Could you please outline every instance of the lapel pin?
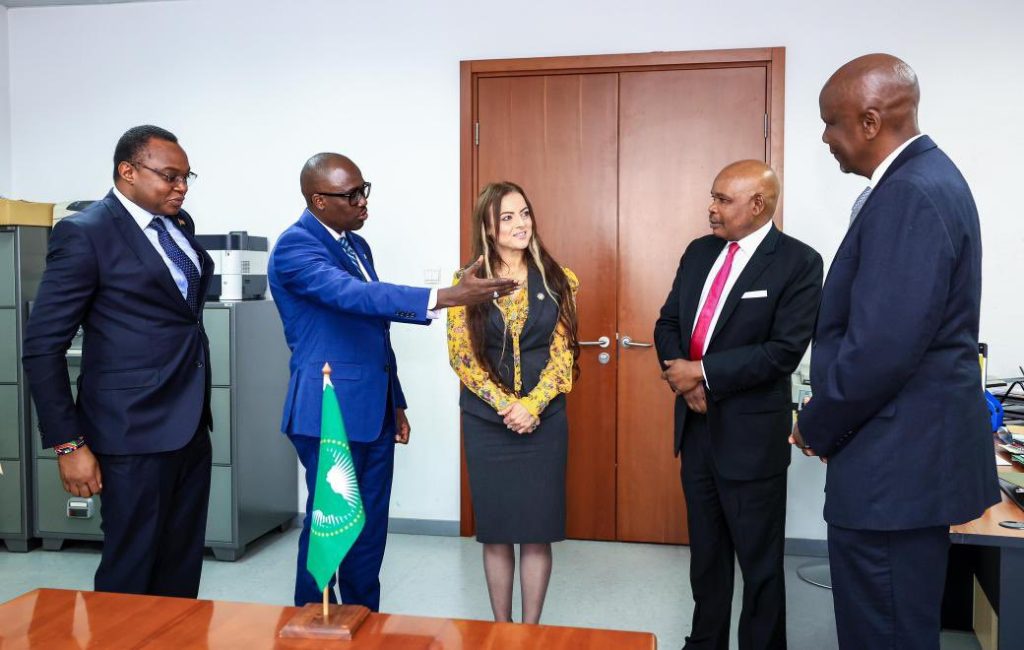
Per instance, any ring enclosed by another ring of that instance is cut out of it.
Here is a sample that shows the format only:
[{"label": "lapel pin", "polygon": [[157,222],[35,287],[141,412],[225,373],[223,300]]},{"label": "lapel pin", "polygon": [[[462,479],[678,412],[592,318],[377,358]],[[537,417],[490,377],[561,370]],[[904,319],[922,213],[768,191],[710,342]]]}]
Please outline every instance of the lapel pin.
[{"label": "lapel pin", "polygon": [[179,218],[177,220],[178,225],[181,226],[185,226],[185,222],[183,219]]},{"label": "lapel pin", "polygon": [[543,292],[539,292],[537,295],[538,300],[544,300],[545,298],[545,296]]}]

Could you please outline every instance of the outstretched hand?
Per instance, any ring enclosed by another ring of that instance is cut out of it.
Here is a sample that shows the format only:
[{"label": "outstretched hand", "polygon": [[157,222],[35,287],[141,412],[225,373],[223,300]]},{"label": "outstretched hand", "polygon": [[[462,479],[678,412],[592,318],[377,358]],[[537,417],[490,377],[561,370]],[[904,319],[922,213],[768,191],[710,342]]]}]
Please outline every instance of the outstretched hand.
[{"label": "outstretched hand", "polygon": [[463,271],[460,282],[456,285],[438,290],[437,295],[437,302],[433,309],[441,309],[449,307],[483,303],[511,293],[516,290],[518,285],[514,280],[505,278],[482,278],[477,276],[483,261],[482,255],[471,265]]}]

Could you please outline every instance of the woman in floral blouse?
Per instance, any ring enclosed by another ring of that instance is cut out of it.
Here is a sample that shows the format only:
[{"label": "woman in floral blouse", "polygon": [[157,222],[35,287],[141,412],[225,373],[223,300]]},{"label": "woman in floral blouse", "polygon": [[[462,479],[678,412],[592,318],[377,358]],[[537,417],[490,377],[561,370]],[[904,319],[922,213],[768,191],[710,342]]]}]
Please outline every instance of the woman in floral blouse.
[{"label": "woman in floral blouse", "polygon": [[537,233],[535,217],[524,190],[511,182],[490,183],[479,196],[474,212],[475,258],[483,258],[482,272],[488,277],[514,278],[521,288],[488,304],[448,309],[448,342],[450,362],[463,384],[460,402],[465,447],[478,539],[483,545],[484,568],[495,621],[510,621],[515,563],[514,544],[520,544],[520,573],[523,623],[539,622],[551,570],[551,543],[565,538],[565,479],[568,432],[564,401],[578,372],[579,353],[575,297],[579,282],[571,270],[561,267],[545,249]]}]

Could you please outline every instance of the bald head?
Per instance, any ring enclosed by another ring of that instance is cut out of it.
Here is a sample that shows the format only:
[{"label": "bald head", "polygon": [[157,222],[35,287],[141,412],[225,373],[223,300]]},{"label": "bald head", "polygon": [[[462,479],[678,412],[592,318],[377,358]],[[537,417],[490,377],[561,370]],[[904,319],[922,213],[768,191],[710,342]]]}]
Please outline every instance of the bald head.
[{"label": "bald head", "polygon": [[762,205],[761,213],[759,219],[761,226],[774,216],[781,191],[781,186],[777,176],[772,168],[762,161],[756,160],[741,160],[733,163],[725,167],[719,174],[718,178],[729,179],[734,179],[739,189],[749,193],[760,201]]},{"label": "bald head", "polygon": [[777,176],[770,166],[760,160],[742,160],[730,164],[720,171],[715,179],[711,193],[712,199],[709,209],[709,221],[714,234],[728,241],[738,241],[765,225],[774,216],[781,191],[781,186]]},{"label": "bald head", "polygon": [[336,232],[350,231],[360,229],[368,217],[367,200],[370,185],[364,181],[360,170],[350,158],[336,153],[318,153],[307,160],[300,173],[300,187],[309,211],[321,221]]},{"label": "bald head", "polygon": [[[920,90],[916,74],[909,65],[897,57],[887,54],[869,54],[855,59],[840,67],[829,79],[820,93],[819,104],[826,127],[823,138],[839,161],[842,170],[870,177],[875,167],[903,142],[919,133],[917,118]],[[840,127],[833,142],[828,139],[830,123]]]},{"label": "bald head", "polygon": [[311,199],[313,194],[322,191],[334,191],[330,189],[333,177],[343,174],[349,176],[361,176],[360,170],[350,158],[337,153],[323,152],[314,155],[307,160],[300,173],[300,186],[302,194],[306,201],[307,207],[311,207]]}]

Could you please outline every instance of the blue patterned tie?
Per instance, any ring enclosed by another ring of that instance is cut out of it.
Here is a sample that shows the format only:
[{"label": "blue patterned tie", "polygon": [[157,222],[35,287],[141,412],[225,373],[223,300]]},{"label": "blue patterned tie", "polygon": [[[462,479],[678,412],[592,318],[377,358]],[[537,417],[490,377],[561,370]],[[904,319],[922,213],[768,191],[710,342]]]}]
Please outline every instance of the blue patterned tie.
[{"label": "blue patterned tie", "polygon": [[850,222],[851,226],[853,223],[872,191],[872,187],[868,186],[861,193],[857,198],[851,210]]},{"label": "blue patterned tie", "polygon": [[351,261],[358,272],[358,277],[365,281],[366,279],[363,275],[361,266],[357,255],[352,245],[347,236],[343,236],[338,239],[339,244],[346,255]]},{"label": "blue patterned tie", "polygon": [[168,232],[164,223],[159,217],[154,217],[150,224],[157,232],[159,242],[169,259],[175,264],[185,277],[187,282],[187,289],[186,302],[194,314],[198,314],[199,306],[198,293],[200,274],[194,263],[190,260],[185,252],[181,249]]}]

